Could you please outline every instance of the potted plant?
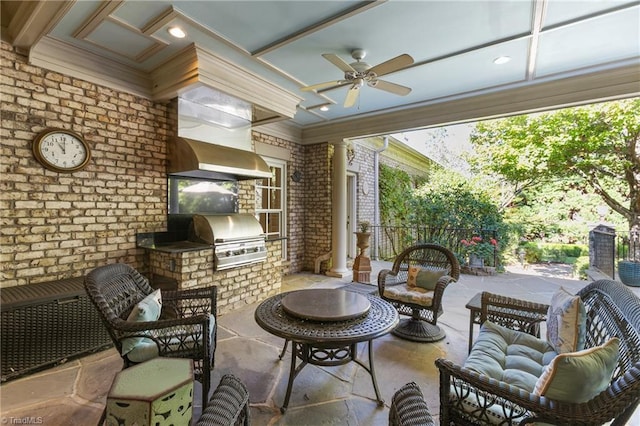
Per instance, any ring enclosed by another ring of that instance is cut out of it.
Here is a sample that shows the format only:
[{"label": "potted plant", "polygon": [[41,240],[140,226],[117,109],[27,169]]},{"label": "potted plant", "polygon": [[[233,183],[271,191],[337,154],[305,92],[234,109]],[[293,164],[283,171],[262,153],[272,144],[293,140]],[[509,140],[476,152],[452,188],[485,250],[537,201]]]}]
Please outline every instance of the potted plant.
[{"label": "potted plant", "polygon": [[360,256],[364,255],[364,251],[369,247],[370,231],[369,233],[370,222],[366,221],[362,221],[358,223],[359,232],[355,233],[357,237],[357,246],[360,250]]},{"label": "potted plant", "polygon": [[493,237],[487,241],[483,240],[483,238],[479,236],[475,236],[468,240],[464,239],[460,241],[463,248],[463,255],[468,261],[468,266],[471,267],[481,268],[485,266],[485,263],[489,264],[493,264],[494,257],[498,242]]},{"label": "potted plant", "polygon": [[361,221],[358,225],[359,231],[355,232],[357,239],[357,246],[360,250],[360,253],[355,257],[353,268],[353,282],[369,283],[371,270],[370,260],[365,253],[369,245],[370,234],[369,230],[370,224],[368,221]]},{"label": "potted plant", "polygon": [[640,236],[637,231],[632,231],[629,237],[623,237],[623,250],[624,260],[618,261],[618,275],[622,283],[629,286],[640,287],[640,262],[638,259],[640,258],[640,254],[638,253]]},{"label": "potted plant", "polygon": [[632,260],[622,260],[618,262],[618,274],[621,282],[626,285],[636,287],[640,287],[640,262]]}]

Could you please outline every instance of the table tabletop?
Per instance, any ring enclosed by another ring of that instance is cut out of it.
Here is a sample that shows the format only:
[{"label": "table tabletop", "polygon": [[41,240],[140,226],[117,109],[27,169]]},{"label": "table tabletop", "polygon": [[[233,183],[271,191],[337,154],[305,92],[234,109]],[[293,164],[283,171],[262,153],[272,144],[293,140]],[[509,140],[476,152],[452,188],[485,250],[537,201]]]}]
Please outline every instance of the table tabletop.
[{"label": "table tabletop", "polygon": [[338,289],[327,291],[327,289],[311,289],[290,292],[280,300],[284,311],[288,314],[303,319],[319,321],[339,321],[353,319],[362,316],[368,312],[371,306],[367,298],[363,295],[355,292]]},{"label": "table tabletop", "polygon": [[[282,308],[282,299],[294,292],[286,292],[271,297],[262,302],[256,309],[254,317],[257,323],[268,332],[275,335],[295,342],[316,345],[343,345],[371,340],[388,333],[396,327],[399,321],[399,317],[395,308],[389,303],[376,296],[370,295],[364,295],[370,304],[369,311],[360,316],[344,320],[326,321],[308,320],[288,313]],[[321,289],[327,292],[335,292],[337,289]]]}]

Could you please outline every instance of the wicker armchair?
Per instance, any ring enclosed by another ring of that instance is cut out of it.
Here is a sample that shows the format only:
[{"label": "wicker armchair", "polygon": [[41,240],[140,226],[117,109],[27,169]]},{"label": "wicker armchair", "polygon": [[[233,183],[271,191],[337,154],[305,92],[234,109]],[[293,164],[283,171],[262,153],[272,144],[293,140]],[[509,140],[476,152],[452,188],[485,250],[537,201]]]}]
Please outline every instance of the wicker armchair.
[{"label": "wicker armchair", "polygon": [[389,414],[389,426],[436,426],[429,411],[419,386],[414,382],[410,382],[401,387],[393,396]]},{"label": "wicker armchair", "polygon": [[249,395],[245,385],[236,377],[230,374],[223,376],[218,386],[204,409],[202,414],[195,426],[250,426],[250,420]]},{"label": "wicker armchair", "polygon": [[[379,295],[394,306],[401,315],[408,315],[412,318],[402,320],[399,325],[392,333],[399,337],[418,342],[432,342],[444,339],[445,333],[437,324],[438,317],[443,313],[442,300],[445,289],[449,284],[458,280],[460,273],[460,266],[455,254],[445,247],[434,244],[418,244],[406,249],[397,257],[391,270],[382,270],[378,276]],[[416,303],[410,295],[413,291],[407,284],[409,268],[414,266],[434,270],[445,270],[445,274],[439,279],[434,290],[430,292],[417,293],[420,300]],[[397,295],[397,289],[403,294]]]},{"label": "wicker armchair", "polygon": [[[213,365],[216,337],[216,287],[201,288],[175,291],[162,291],[162,316],[158,321],[139,322],[127,321],[127,317],[137,303],[154,291],[150,286],[146,278],[129,265],[118,263],[96,268],[85,277],[84,285],[90,299],[97,309],[118,351],[122,354],[123,340],[134,337],[143,337],[155,342],[159,356],[194,359],[194,377],[202,383],[203,408],[206,404],[210,387],[210,375]],[[125,364],[125,368],[135,364],[127,355],[121,355]],[[161,319],[167,315],[169,319]]]},{"label": "wicker armchair", "polygon": [[[444,359],[435,360],[440,372],[440,421],[442,425],[472,424],[477,425],[489,423],[488,419],[497,420],[489,413],[492,408],[497,409],[503,419],[501,425],[524,424],[542,422],[557,425],[601,425],[612,420],[612,425],[617,426],[625,425],[638,405],[640,398],[640,299],[621,283],[608,280],[599,280],[588,285],[578,292],[586,308],[586,348],[602,345],[615,335],[620,339],[619,358],[608,388],[588,401],[580,403],[563,402],[527,392],[521,388],[504,383]],[[534,334],[538,333],[540,320],[545,320],[547,305],[528,302],[483,292],[482,303],[482,319],[488,319],[501,325]],[[469,410],[463,401],[470,398],[472,402],[485,401],[474,410]]]}]

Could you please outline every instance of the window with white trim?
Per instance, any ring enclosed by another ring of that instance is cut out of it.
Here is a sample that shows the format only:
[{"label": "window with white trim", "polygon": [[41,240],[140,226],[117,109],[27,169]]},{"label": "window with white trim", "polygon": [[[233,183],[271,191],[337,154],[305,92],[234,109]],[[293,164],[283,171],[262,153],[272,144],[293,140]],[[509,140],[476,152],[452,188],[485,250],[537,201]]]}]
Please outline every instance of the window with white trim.
[{"label": "window with white trim", "polygon": [[[287,174],[286,169],[286,162],[280,160],[265,158],[265,160],[269,166],[271,171],[271,177],[261,179],[256,181],[256,216],[261,224],[266,234],[268,239],[286,237],[286,178]],[[282,247],[283,259],[286,259],[286,239],[282,239]]]}]

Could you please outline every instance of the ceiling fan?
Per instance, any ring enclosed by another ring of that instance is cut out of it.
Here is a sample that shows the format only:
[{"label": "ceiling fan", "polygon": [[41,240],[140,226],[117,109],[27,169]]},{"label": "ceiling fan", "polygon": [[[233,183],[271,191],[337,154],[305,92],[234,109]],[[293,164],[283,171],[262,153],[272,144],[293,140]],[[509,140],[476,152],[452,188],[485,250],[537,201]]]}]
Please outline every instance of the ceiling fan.
[{"label": "ceiling fan", "polygon": [[377,65],[373,66],[361,61],[365,58],[366,54],[365,50],[361,49],[356,49],[351,52],[351,57],[357,61],[350,64],[346,62],[338,56],[334,54],[322,54],[322,56],[337,67],[344,72],[344,79],[325,82],[309,86],[303,87],[301,91],[310,91],[314,90],[322,92],[345,86],[350,86],[344,102],[344,107],[350,107],[354,105],[359,95],[360,89],[366,83],[368,86],[402,96],[408,95],[411,91],[411,88],[383,80],[379,80],[378,77],[395,72],[413,64],[414,60],[409,54],[403,54],[398,56]]}]

